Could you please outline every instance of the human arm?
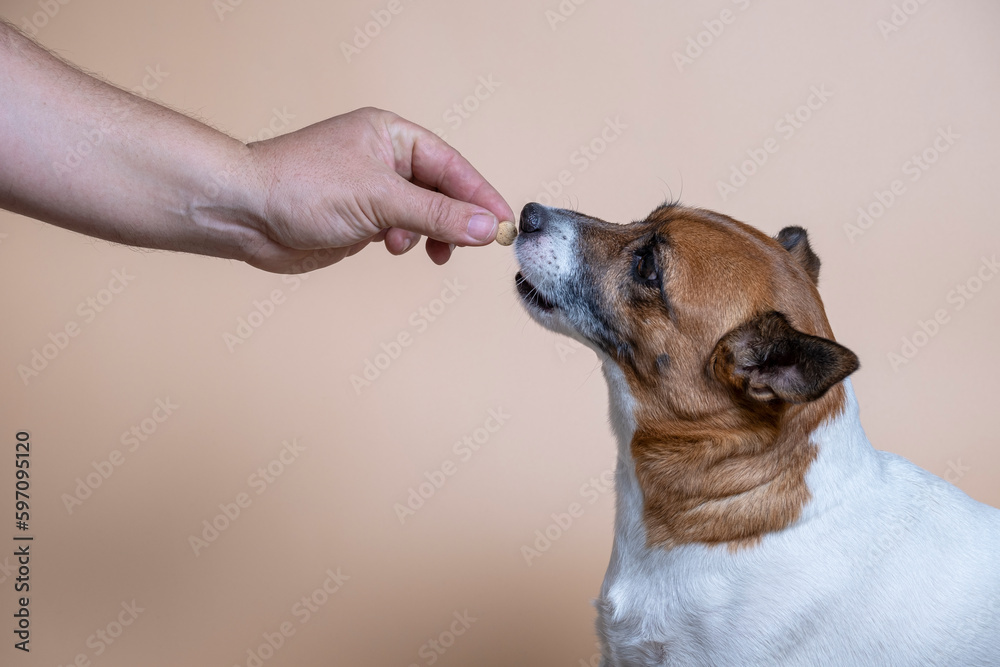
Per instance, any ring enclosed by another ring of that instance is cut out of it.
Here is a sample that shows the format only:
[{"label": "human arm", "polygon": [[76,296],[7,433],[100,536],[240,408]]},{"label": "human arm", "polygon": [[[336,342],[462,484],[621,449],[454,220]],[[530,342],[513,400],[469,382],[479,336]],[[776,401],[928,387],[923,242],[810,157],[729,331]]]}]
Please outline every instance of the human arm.
[{"label": "human arm", "polygon": [[[322,248],[320,267],[350,256],[372,241],[382,240],[395,255],[412,248],[422,235],[428,235],[427,253],[438,263],[448,260],[451,245],[484,245],[495,237],[497,219],[511,219],[514,215],[502,198],[468,162],[436,135],[391,113],[373,109],[358,110],[267,141],[246,145],[196,120],[93,78],[60,60],[0,20],[0,207],[100,238],[136,246],[183,251],[242,260],[267,271],[299,271],[303,260]],[[489,217],[486,233],[470,235],[469,222],[478,213]]]}]

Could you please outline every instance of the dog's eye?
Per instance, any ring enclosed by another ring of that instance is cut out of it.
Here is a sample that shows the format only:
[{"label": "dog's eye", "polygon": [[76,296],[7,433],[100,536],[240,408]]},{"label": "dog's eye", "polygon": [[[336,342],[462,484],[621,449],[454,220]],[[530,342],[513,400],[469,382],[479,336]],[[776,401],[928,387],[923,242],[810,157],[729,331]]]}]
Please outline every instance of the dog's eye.
[{"label": "dog's eye", "polygon": [[642,283],[653,285],[658,284],[659,280],[659,274],[654,255],[651,250],[646,249],[636,254],[634,261],[634,273],[637,280]]}]

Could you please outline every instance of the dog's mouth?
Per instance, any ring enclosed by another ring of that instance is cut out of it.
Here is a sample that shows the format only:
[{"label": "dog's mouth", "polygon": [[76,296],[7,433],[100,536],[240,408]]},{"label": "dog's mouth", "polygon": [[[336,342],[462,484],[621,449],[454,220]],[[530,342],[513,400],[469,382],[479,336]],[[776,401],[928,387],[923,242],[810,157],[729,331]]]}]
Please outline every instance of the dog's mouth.
[{"label": "dog's mouth", "polygon": [[557,307],[539,292],[537,288],[526,279],[520,271],[515,275],[515,281],[518,293],[524,302],[533,307],[545,312],[552,311]]}]

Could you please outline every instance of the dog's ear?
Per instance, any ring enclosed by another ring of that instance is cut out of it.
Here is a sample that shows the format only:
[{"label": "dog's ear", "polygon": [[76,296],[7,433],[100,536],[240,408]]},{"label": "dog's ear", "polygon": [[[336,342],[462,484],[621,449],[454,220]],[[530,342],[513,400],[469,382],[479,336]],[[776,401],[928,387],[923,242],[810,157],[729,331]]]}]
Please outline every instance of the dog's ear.
[{"label": "dog's ear", "polygon": [[853,352],[834,341],[800,332],[791,325],[782,313],[771,311],[758,316],[728,333],[717,343],[709,364],[716,378],[747,398],[763,402],[779,400],[791,403],[801,403],[818,399],[831,387],[859,368],[859,360]]},{"label": "dog's ear", "polygon": [[782,229],[775,238],[805,270],[815,285],[819,283],[820,259],[812,250],[808,240],[808,235],[805,229],[797,226],[790,226]]}]

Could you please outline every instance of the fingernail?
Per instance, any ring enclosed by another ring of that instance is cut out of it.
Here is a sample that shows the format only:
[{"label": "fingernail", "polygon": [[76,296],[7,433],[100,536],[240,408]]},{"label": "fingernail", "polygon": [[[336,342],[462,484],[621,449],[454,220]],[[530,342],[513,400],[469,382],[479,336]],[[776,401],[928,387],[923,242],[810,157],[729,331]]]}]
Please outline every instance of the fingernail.
[{"label": "fingernail", "polygon": [[404,239],[401,252],[404,253],[409,250],[413,243],[413,239],[409,237]]},{"label": "fingernail", "polygon": [[468,234],[473,238],[479,241],[485,241],[492,235],[497,224],[496,218],[492,215],[488,214],[476,214],[470,219],[467,230]]}]

